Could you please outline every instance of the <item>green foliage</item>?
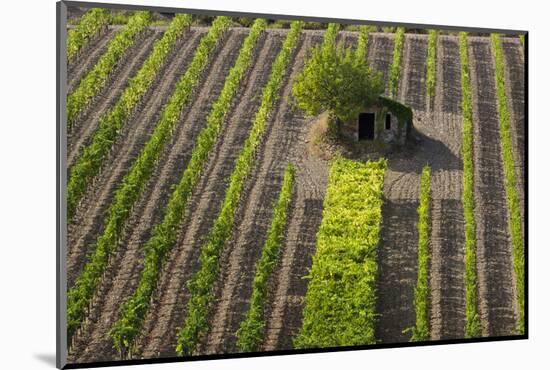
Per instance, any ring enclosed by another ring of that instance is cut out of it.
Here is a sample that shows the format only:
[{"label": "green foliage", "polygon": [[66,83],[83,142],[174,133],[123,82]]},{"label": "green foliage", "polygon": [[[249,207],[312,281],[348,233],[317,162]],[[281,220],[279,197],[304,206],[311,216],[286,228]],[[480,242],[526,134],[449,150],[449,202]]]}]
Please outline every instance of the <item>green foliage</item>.
[{"label": "green foliage", "polygon": [[307,60],[303,69],[297,76],[293,86],[293,93],[297,106],[303,110],[309,115],[317,115],[326,110],[333,112],[341,121],[347,121],[354,118],[367,106],[374,102],[383,90],[381,76],[370,68],[366,60],[357,58],[350,48],[345,49],[341,46],[335,47],[328,47],[324,44],[312,49],[311,59]]},{"label": "green foliage", "polygon": [[360,32],[362,26],[356,25],[348,25],[344,26],[344,28],[345,31],[354,32]]},{"label": "green foliage", "polygon": [[115,12],[111,12],[110,20],[110,24],[115,25],[123,25],[127,24],[132,14],[126,11],[113,11]]},{"label": "green foliage", "polygon": [[192,192],[195,187],[207,161],[210,153],[216,142],[224,120],[242,80],[252,61],[254,49],[261,34],[267,25],[264,19],[256,20],[243,44],[236,61],[225,81],[224,86],[217,100],[214,104],[207,118],[206,126],[201,131],[192,152],[190,161],[181,178],[179,183],[172,193],[165,211],[162,222],[155,227],[152,235],[145,245],[145,261],[137,289],[129,299],[122,306],[120,317],[111,329],[110,334],[115,348],[122,352],[132,352],[135,339],[138,335],[148,310],[151,296],[157,285],[161,269],[170,250],[175,243],[177,232]]},{"label": "green foliage", "polygon": [[70,30],[67,35],[67,58],[69,61],[74,58],[81,48],[89,42],[100,30],[102,28],[109,24],[109,13],[108,9],[100,8],[92,8],[82,16],[82,17],[76,28]]},{"label": "green foliage", "polygon": [[462,90],[463,132],[462,154],[464,166],[463,177],[463,202],[465,225],[465,271],[466,305],[466,321],[465,336],[469,338],[481,336],[481,328],[477,309],[476,286],[477,282],[476,261],[476,224],[474,212],[474,178],[473,155],[473,128],[471,86],[469,71],[468,40],[466,31],[459,34],[460,46],[461,76]]},{"label": "green foliage", "polygon": [[172,22],[171,21],[170,19],[156,19],[158,20],[154,20],[151,22],[151,26],[156,26],[163,27],[168,25]]},{"label": "green foliage", "polygon": [[103,233],[98,238],[89,261],[73,287],[68,292],[67,322],[69,340],[84,319],[88,307],[108,263],[109,256],[115,253],[122,228],[153,170],[154,166],[164,147],[171,137],[174,126],[179,119],[183,106],[187,101],[193,89],[197,86],[201,75],[208,63],[209,55],[214,48],[219,37],[226,31],[230,21],[228,17],[218,17],[214,22],[207,35],[202,38],[191,62],[185,73],[178,82],[173,94],[164,108],[152,134],[115,193],[113,202],[110,206]]},{"label": "green foliage", "polygon": [[402,27],[398,27],[396,31],[395,35],[392,64],[390,68],[389,85],[389,95],[392,97],[396,95],[398,90],[401,67],[402,52],[405,36],[405,29]]},{"label": "green foliage", "polygon": [[338,140],[340,137],[338,118],[331,112],[329,112],[328,117],[326,136],[329,140]]},{"label": "green foliage", "polygon": [[524,47],[524,43],[525,37],[524,35],[519,35],[519,39],[522,46],[523,47]]},{"label": "green foliage", "polygon": [[[127,10],[112,10],[110,14],[110,18],[109,23],[112,25],[126,25],[129,21],[132,15],[132,12]],[[158,19],[156,20],[152,20],[150,26],[161,25],[168,25],[171,21],[167,19]]]},{"label": "green foliage", "polygon": [[390,112],[398,118],[398,122],[400,127],[404,127],[407,123],[412,122],[413,117],[413,113],[411,108],[395,100],[381,96],[378,99],[378,100],[382,106],[387,107]]},{"label": "green foliage", "polygon": [[332,165],[329,176],[329,183],[324,203],[323,217],[317,236],[317,249],[308,278],[310,280],[305,298],[302,327],[294,342],[295,348],[306,348],[363,345],[375,343],[377,259],[377,251],[381,223],[382,191],[386,166],[386,159],[362,163],[338,158]]},{"label": "green foliage", "polygon": [[437,65],[437,50],[438,30],[429,30],[428,49],[428,54],[426,62],[426,94],[428,97],[433,97],[435,94],[436,79]]},{"label": "green foliage", "polygon": [[509,228],[511,236],[513,249],[513,261],[517,290],[517,297],[519,309],[519,320],[517,324],[517,330],[520,334],[524,334],[524,288],[525,284],[524,277],[524,242],[522,228],[521,207],[517,184],[514,162],[511,132],[510,116],[506,92],[505,69],[503,51],[500,36],[492,33],[491,37],[496,67],[496,82],[498,103],[498,107],[500,122],[500,136],[502,144],[502,156],[504,164],[505,188],[509,212]]},{"label": "green foliage", "polygon": [[329,23],[323,37],[323,41],[322,46],[324,50],[334,49],[336,46],[336,40],[340,27],[340,25],[336,23]]},{"label": "green foliage", "polygon": [[303,26],[304,29],[319,30],[325,29],[327,26],[327,24],[318,22],[305,22]]},{"label": "green foliage", "polygon": [[291,23],[290,21],[276,20],[269,23],[268,27],[274,29],[286,29],[290,28]]},{"label": "green foliage", "polygon": [[257,351],[264,337],[265,325],[265,308],[267,297],[269,280],[278,260],[280,252],[284,229],[293,192],[295,171],[293,166],[289,163],[285,171],[282,188],[275,206],[270,229],[269,229],[266,241],[262,250],[262,254],[256,265],[255,275],[253,283],[253,290],[250,302],[250,306],[236,334],[237,340],[237,346],[240,351],[245,352]]},{"label": "green foliage", "polygon": [[385,33],[395,33],[397,29],[397,27],[393,27],[387,26],[389,27],[382,27],[382,31]]},{"label": "green foliage", "polygon": [[[278,20],[269,20],[268,23],[268,28],[273,29],[288,29],[291,27],[292,21]],[[326,23],[314,22],[303,22],[303,24],[302,29],[321,30],[326,28],[327,24]]]},{"label": "green foliage", "polygon": [[189,27],[192,19],[191,15],[180,14],[175,16],[170,26],[161,39],[155,42],[153,50],[134,77],[129,82],[115,106],[100,118],[98,127],[91,139],[91,143],[86,147],[71,168],[67,187],[68,219],[71,219],[78,204],[85,193],[91,180],[96,176],[102,164],[112,147],[124,124],[139,101],[151,86],[159,70],[178,39],[182,35],[185,28]]},{"label": "green foliage", "polygon": [[360,32],[358,40],[357,47],[355,53],[355,57],[360,60],[366,60],[367,49],[368,39],[370,32],[372,32],[372,27],[370,26],[361,26],[359,30]]},{"label": "green foliage", "polygon": [[424,166],[421,177],[421,185],[420,204],[417,211],[419,216],[418,227],[419,242],[418,243],[418,265],[417,282],[414,293],[415,299],[416,326],[412,329],[413,334],[410,341],[423,341],[428,340],[430,336],[429,327],[429,262],[430,255],[429,246],[430,224],[430,166]]},{"label": "green foliage", "polygon": [[194,274],[188,284],[190,296],[185,319],[182,327],[178,334],[176,352],[181,355],[191,355],[201,335],[205,333],[208,328],[207,322],[209,305],[213,298],[213,286],[217,278],[219,270],[219,256],[226,241],[231,234],[236,209],[244,183],[252,168],[255,150],[262,138],[271,109],[279,98],[279,93],[287,67],[300,37],[302,22],[296,21],[292,25],[280,52],[272,66],[270,77],[262,93],[261,104],[255,116],[252,128],[236,160],[235,168],[229,180],[229,184],[218,216],[213,225],[201,250],[199,270]]},{"label": "green foliage", "polygon": [[194,17],[194,21],[193,26],[204,26],[208,27],[213,22],[214,18],[213,16],[203,15],[195,15]]},{"label": "green foliage", "polygon": [[93,97],[104,87],[108,77],[127,49],[135,42],[137,35],[144,31],[151,21],[151,12],[136,12],[130,19],[127,25],[122,28],[110,42],[106,52],[101,57],[91,71],[86,74],[75,91],[68,96],[67,101],[67,128],[70,133],[72,125],[80,113],[90,102]]},{"label": "green foliage", "polygon": [[233,18],[233,21],[244,27],[250,27],[253,25],[254,19],[249,17],[237,17]]}]

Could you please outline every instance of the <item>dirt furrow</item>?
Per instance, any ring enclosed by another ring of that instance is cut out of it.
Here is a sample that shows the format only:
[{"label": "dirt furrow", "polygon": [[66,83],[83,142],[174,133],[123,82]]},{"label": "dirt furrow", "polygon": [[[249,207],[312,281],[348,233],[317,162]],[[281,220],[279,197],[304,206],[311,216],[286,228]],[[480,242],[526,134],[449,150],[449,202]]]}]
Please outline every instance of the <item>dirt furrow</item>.
[{"label": "dirt furrow", "polygon": [[[266,307],[266,328],[263,349],[267,351],[289,349],[293,349],[293,340],[300,330],[302,321],[303,299],[306,293],[308,280],[304,279],[311,265],[316,246],[316,231],[321,223],[324,196],[328,179],[328,164],[309,152],[308,143],[311,139],[309,131],[315,120],[311,118],[304,118],[299,111],[292,112],[286,124],[291,124],[298,129],[294,138],[296,142],[290,149],[288,160],[294,164],[296,169],[295,180],[294,196],[288,216],[287,227],[283,240],[278,264],[275,269],[269,285]],[[312,33],[310,44],[317,45],[322,43],[322,34]]]},{"label": "dirt furrow", "polygon": [[[293,349],[293,338],[298,334],[302,324],[303,298],[307,291],[308,280],[303,278],[308,274],[316,248],[316,234],[322,219],[323,202],[328,178],[328,164],[309,154],[307,150],[307,133],[303,133],[295,139],[299,142],[291,155],[296,167],[295,197],[288,216],[288,228],[282,246],[280,262],[275,271],[269,290],[269,303],[266,313],[266,331],[263,349],[267,351]],[[311,120],[303,120],[304,126],[309,126]]]},{"label": "dirt furrow", "polygon": [[261,254],[273,213],[273,209],[282,183],[284,170],[289,160],[288,156],[291,148],[296,144],[295,138],[304,127],[300,113],[291,111],[290,103],[293,79],[303,66],[305,54],[311,44],[311,37],[303,35],[297,47],[294,61],[289,69],[278,106],[274,110],[273,119],[268,122],[264,139],[256,156],[256,165],[246,183],[236,214],[235,231],[220,259],[221,267],[216,290],[216,301],[210,315],[211,331],[201,346],[206,353],[228,353],[237,351],[235,334],[249,306],[249,300],[251,295],[256,263]]},{"label": "dirt furrow", "polygon": [[[461,200],[445,199],[432,199],[431,211],[432,221],[431,243],[432,247],[430,274],[431,300],[430,304],[431,310],[430,320],[432,340],[464,338],[464,318],[465,312],[464,303],[464,255],[463,251],[464,239],[463,211]],[[458,236],[456,240],[450,239],[450,235]]]},{"label": "dirt furrow", "polygon": [[[418,238],[416,227],[418,202],[417,198],[408,199],[404,198],[400,199],[385,198],[382,210],[383,219],[378,252],[378,292],[377,312],[380,316],[377,323],[376,338],[384,343],[392,343],[407,342],[411,334],[403,334],[403,330],[414,325],[414,296],[413,292],[416,275],[416,242]],[[391,184],[393,175],[387,171],[386,175],[385,186]],[[413,184],[410,185],[414,189]]]},{"label": "dirt furrow", "polygon": [[389,72],[393,59],[394,35],[392,34],[371,33],[369,37],[368,61],[372,68],[377,71],[382,73],[383,81],[385,81],[386,89],[386,94],[389,90],[388,84]]},{"label": "dirt furrow", "polygon": [[525,161],[525,136],[526,132],[525,121],[525,100],[524,96],[525,86],[524,57],[522,47],[518,40],[509,38],[503,37],[502,42],[505,64],[505,76],[507,91],[507,99],[509,103],[514,155],[518,190],[520,198],[522,219],[524,219],[524,185],[525,173],[524,169]]},{"label": "dirt furrow", "polygon": [[99,32],[101,33],[88,43],[68,65],[67,70],[67,77],[68,93],[72,93],[83,77],[97,62],[107,49],[108,44],[115,35],[115,31],[111,29],[107,28]]},{"label": "dirt furrow", "polygon": [[[88,324],[72,348],[78,362],[113,360],[118,357],[108,336],[108,331],[117,318],[120,305],[135,291],[142,268],[144,243],[148,240],[152,227],[160,221],[168,199],[172,184],[177,182],[189,159],[196,137],[206,121],[207,113],[223,87],[223,78],[213,78],[227,75],[236,58],[240,46],[246,35],[245,31],[235,32],[231,31],[213,54],[211,63],[201,78],[203,82],[198,89],[195,97],[189,100],[194,103],[185,106],[181,122],[176,129],[173,141],[163,153],[145,193],[133,210],[124,235],[121,241],[121,248],[111,262],[95,300]],[[80,342],[85,348],[81,349]]]},{"label": "dirt furrow", "polygon": [[431,196],[432,200],[431,211],[431,234],[430,238],[431,252],[429,279],[430,283],[430,310],[431,340],[464,338],[465,317],[464,258],[464,221],[462,201],[463,163],[461,158],[462,138],[461,93],[459,46],[456,37],[438,36],[436,90],[433,110],[428,113],[428,126],[433,127],[437,137],[444,143],[443,151],[433,154],[439,159],[436,166],[432,166]]},{"label": "dirt furrow", "polygon": [[517,317],[516,297],[512,267],[512,250],[508,227],[508,214],[504,186],[503,167],[495,86],[495,74],[490,41],[486,38],[477,38],[473,37],[469,39],[470,70],[472,85],[474,137],[474,184],[475,212],[477,227],[477,257],[479,308],[483,336],[498,336],[514,334]]},{"label": "dirt furrow", "polygon": [[[442,112],[456,114],[462,116],[462,111],[461,104],[462,96],[460,58],[459,50],[458,39],[454,37],[440,35],[438,38],[438,52],[437,57],[438,63],[438,80],[439,78],[439,73],[442,73],[442,79],[443,86],[439,95],[442,98],[440,104]],[[440,68],[443,72],[439,72]]]},{"label": "dirt furrow", "polygon": [[[426,62],[428,46],[427,36],[421,35],[406,34],[404,45],[404,58],[410,61],[403,67],[403,74],[408,73],[409,77],[403,81],[405,85],[403,86],[404,92],[404,98],[403,103],[415,110],[425,111],[426,102],[426,94],[424,93],[426,88]],[[409,71],[405,71],[404,68],[409,68]]]},{"label": "dirt furrow", "polygon": [[[389,159],[383,187],[384,201],[382,208],[382,221],[378,251],[378,281],[377,285],[378,297],[376,310],[379,315],[376,327],[376,338],[384,343],[407,342],[410,334],[403,334],[403,330],[414,325],[414,284],[416,280],[417,254],[417,210],[419,202],[420,173],[422,166],[423,146],[432,143],[427,136],[423,141],[421,148],[417,148],[411,153],[398,153]],[[411,50],[410,43],[406,43],[403,54],[399,88],[397,96],[400,101],[419,99],[416,95],[425,95],[425,89],[419,91],[413,89],[425,76],[424,60],[420,56],[412,57],[420,50]],[[374,67],[380,71],[380,60],[390,64],[393,51],[393,42],[389,39],[384,39],[383,47],[375,51]],[[413,110],[413,124],[421,132],[423,121],[417,110]]]},{"label": "dirt furrow", "polygon": [[356,50],[359,34],[358,32],[342,31],[341,32],[345,35],[344,46],[346,48],[351,48],[352,50]]},{"label": "dirt furrow", "polygon": [[82,17],[83,15],[87,10],[86,8],[82,8],[73,6],[68,6],[67,9],[67,19],[73,21],[71,22],[66,22],[71,24],[67,24],[67,28],[76,27],[72,24],[75,24],[80,21],[79,20],[78,18]]},{"label": "dirt furrow", "polygon": [[130,78],[136,74],[151,51],[155,40],[157,40],[162,36],[162,32],[147,30],[135,42],[126,52],[114,69],[110,75],[105,85],[92,100],[72,126],[72,130],[67,136],[67,165],[69,168],[73,165],[81,150],[89,141],[98,124],[100,117],[117,102],[128,83]]},{"label": "dirt furrow", "polygon": [[102,230],[104,218],[111,202],[116,188],[141,150],[159,118],[163,107],[167,102],[172,93],[179,78],[185,71],[203,32],[191,31],[178,42],[178,43],[164,65],[159,72],[152,86],[143,98],[123,129],[118,140],[106,161],[98,176],[97,175],[79,206],[72,221],[69,226],[68,256],[67,260],[68,272],[68,283],[71,287],[77,272],[81,269],[84,262],[87,248]]},{"label": "dirt furrow", "polygon": [[217,215],[227,187],[228,180],[233,170],[236,158],[248,134],[249,129],[260,102],[261,92],[268,79],[272,64],[281,46],[285,31],[267,31],[261,38],[258,45],[256,58],[242,83],[231,110],[220,134],[218,141],[191,199],[177,243],[171,252],[165,265],[144,326],[143,334],[138,344],[138,356],[144,358],[174,356],[178,326],[182,324],[188,297],[186,283],[199,266],[200,249]]},{"label": "dirt furrow", "polygon": [[345,40],[345,35],[340,31],[338,31],[336,35],[336,39],[335,39],[337,47],[338,46],[343,44]]}]

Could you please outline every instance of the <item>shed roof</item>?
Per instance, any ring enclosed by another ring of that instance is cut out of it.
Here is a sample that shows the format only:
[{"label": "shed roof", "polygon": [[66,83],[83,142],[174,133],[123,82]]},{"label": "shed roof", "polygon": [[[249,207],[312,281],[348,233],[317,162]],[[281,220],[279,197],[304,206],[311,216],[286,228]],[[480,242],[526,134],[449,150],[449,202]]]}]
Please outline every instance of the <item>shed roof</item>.
[{"label": "shed roof", "polygon": [[383,96],[378,96],[378,102],[380,105],[385,107],[397,117],[399,121],[409,122],[412,123],[412,119],[413,115],[411,108],[393,99]]}]

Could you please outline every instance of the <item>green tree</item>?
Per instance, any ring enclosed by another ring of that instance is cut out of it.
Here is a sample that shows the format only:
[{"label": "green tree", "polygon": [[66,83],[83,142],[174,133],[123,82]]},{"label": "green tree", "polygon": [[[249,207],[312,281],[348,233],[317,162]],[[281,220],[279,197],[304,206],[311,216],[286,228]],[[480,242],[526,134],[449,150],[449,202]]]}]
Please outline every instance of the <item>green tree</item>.
[{"label": "green tree", "polygon": [[328,109],[341,120],[346,121],[352,119],[367,106],[373,103],[383,91],[382,76],[370,68],[368,64],[364,58],[357,58],[351,48],[335,47],[324,48],[317,46],[312,49],[311,58],[307,60],[303,69],[297,77],[293,86],[293,93],[297,106],[302,109],[309,115],[317,115]]}]

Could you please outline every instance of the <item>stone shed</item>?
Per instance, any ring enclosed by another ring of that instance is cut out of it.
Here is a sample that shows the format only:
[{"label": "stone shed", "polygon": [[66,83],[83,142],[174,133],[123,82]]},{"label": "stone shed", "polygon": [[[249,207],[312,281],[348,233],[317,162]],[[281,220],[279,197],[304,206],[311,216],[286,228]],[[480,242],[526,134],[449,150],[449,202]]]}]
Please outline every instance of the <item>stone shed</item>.
[{"label": "stone shed", "polygon": [[411,109],[401,103],[386,97],[381,96],[372,105],[367,107],[359,114],[357,118],[346,122],[338,121],[338,130],[341,136],[352,141],[367,141],[378,142],[388,144],[392,143],[401,145],[405,144],[411,134],[413,114]]}]

